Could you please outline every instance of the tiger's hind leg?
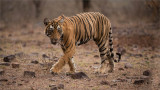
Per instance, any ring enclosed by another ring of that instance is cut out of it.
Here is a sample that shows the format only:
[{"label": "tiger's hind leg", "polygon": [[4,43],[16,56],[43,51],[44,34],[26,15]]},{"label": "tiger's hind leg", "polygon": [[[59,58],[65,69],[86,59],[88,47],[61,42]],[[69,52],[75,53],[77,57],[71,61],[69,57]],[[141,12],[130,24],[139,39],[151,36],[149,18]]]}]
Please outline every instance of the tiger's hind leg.
[{"label": "tiger's hind leg", "polygon": [[109,49],[107,47],[108,44],[106,43],[107,42],[102,40],[99,44],[97,44],[99,48],[100,55],[101,59],[101,65],[98,71],[100,73],[105,73],[106,72],[106,68],[109,67],[108,72],[110,72],[108,73],[113,72],[114,68],[114,63],[112,58],[111,58]]}]

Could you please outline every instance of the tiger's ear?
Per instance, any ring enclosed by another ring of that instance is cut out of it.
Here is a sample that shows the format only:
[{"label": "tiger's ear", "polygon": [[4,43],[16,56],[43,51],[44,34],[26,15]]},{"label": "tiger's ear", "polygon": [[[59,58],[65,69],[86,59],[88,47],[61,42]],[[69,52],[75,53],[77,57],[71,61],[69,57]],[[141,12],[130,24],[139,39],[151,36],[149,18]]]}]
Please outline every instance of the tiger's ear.
[{"label": "tiger's ear", "polygon": [[61,18],[59,22],[62,23],[64,22],[65,17],[66,16],[62,15],[59,17]]},{"label": "tiger's ear", "polygon": [[44,20],[44,24],[46,27],[49,23],[51,21],[47,18],[45,18]]}]

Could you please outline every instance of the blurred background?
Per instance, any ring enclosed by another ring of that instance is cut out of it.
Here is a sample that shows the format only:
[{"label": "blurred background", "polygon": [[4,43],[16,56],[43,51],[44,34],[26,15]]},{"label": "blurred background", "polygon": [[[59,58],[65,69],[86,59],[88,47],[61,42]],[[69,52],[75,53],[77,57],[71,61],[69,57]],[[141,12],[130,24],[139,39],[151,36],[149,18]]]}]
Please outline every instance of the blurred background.
[{"label": "blurred background", "polygon": [[121,24],[127,23],[138,22],[138,23],[143,22],[143,21],[147,23],[154,22],[159,22],[159,18],[160,10],[159,12],[160,5],[160,1],[158,0],[66,0],[17,0],[0,0],[0,20],[1,26],[0,28],[8,27],[17,25],[18,26],[22,25],[22,26],[26,25],[30,23],[37,24],[42,22],[45,17],[47,17],[51,19],[58,17],[58,16],[63,14],[66,16],[70,16],[83,12],[99,12],[105,15],[110,19],[112,23],[116,23]]}]

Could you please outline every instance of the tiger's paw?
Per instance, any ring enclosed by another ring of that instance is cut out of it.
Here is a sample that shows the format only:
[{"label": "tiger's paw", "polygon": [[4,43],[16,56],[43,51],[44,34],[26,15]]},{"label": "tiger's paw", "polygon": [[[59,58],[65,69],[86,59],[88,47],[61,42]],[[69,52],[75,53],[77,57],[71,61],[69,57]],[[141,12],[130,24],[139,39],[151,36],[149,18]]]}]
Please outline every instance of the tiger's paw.
[{"label": "tiger's paw", "polygon": [[59,71],[59,70],[54,67],[53,66],[50,70],[50,73],[54,75],[57,75]]}]

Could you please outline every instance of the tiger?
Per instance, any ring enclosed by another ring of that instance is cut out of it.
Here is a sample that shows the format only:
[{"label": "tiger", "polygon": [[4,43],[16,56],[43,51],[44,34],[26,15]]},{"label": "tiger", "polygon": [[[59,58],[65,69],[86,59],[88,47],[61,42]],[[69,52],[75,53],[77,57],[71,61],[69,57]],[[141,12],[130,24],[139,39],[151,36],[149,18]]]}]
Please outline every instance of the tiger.
[{"label": "tiger", "polygon": [[57,17],[52,20],[50,20],[47,18],[44,19],[45,31],[45,35],[48,36],[51,42],[51,44],[56,45],[56,44],[60,45],[64,54],[52,67],[49,71],[53,74],[58,74],[64,65],[68,63],[70,69],[69,73],[74,73],[76,72],[75,65],[73,58],[74,55],[76,50],[75,51],[77,45],[78,46],[86,43],[90,40],[93,40],[97,46],[98,46],[101,60],[101,64],[98,70],[99,73],[103,73],[106,72],[105,66],[109,67],[108,70],[109,73],[114,71],[114,62],[119,62],[121,58],[121,54],[119,53],[115,53],[119,56],[117,60],[115,58],[114,60],[113,46],[113,40],[112,33],[111,24],[108,18],[102,14],[98,12],[87,12],[83,13],[77,14],[74,16],[69,17],[62,15]]}]

